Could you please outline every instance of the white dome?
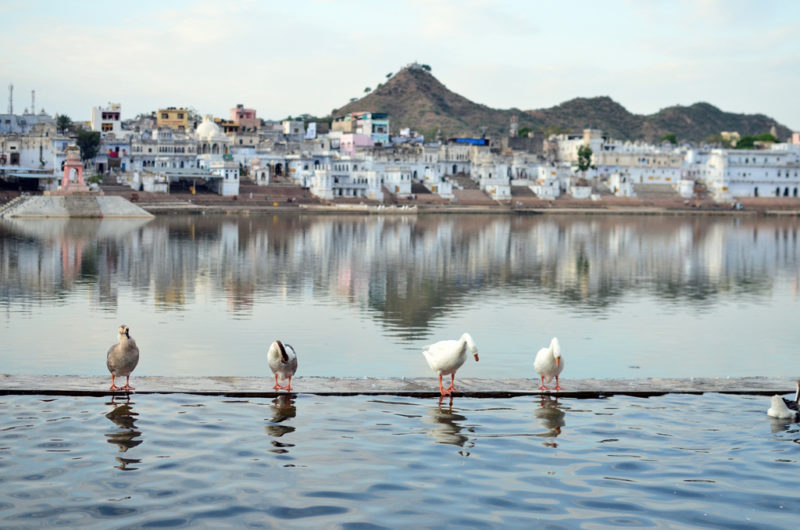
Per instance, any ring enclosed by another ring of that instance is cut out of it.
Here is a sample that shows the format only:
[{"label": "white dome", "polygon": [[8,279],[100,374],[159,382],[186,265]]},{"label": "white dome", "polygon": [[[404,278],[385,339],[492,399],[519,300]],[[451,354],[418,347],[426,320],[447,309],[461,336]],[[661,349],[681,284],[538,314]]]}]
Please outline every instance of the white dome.
[{"label": "white dome", "polygon": [[195,133],[199,140],[225,139],[225,135],[217,124],[213,121],[213,117],[210,115],[204,115],[203,120],[196,130]]}]

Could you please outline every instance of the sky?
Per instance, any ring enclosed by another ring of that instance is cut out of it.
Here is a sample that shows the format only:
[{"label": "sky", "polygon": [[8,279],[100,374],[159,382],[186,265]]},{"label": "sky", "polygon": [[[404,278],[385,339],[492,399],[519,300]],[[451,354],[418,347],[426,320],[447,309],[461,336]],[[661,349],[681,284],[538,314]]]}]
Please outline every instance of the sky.
[{"label": "sky", "polygon": [[226,117],[238,103],[257,110],[258,118],[280,119],[305,113],[323,117],[414,61],[431,66],[433,75],[451,90],[475,102],[499,109],[544,109],[577,97],[609,96],[635,114],[652,114],[668,106],[708,102],[728,112],[768,115],[793,130],[800,131],[800,1],[691,0],[524,1],[446,0],[363,1],[359,0],[224,1],[87,1],[0,0],[0,112],[7,112],[9,83],[14,83],[14,111],[19,114],[31,105],[31,90],[36,90],[36,110],[69,115],[75,121],[89,120],[91,107],[120,102],[124,119],[170,106],[194,108],[198,113]]}]

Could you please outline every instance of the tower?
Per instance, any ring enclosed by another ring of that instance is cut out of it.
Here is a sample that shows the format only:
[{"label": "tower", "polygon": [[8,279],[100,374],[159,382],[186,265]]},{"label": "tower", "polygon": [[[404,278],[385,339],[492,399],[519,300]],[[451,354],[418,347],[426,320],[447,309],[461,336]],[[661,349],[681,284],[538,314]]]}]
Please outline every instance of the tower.
[{"label": "tower", "polygon": [[36,114],[35,109],[35,90],[31,90],[31,114]]},{"label": "tower", "polygon": [[8,114],[13,114],[13,83],[12,83],[10,84],[9,85],[9,97],[8,110]]},{"label": "tower", "polygon": [[511,137],[515,137],[517,136],[518,126],[518,118],[516,114],[514,114],[513,116],[512,114],[510,121],[510,125],[509,136]]}]

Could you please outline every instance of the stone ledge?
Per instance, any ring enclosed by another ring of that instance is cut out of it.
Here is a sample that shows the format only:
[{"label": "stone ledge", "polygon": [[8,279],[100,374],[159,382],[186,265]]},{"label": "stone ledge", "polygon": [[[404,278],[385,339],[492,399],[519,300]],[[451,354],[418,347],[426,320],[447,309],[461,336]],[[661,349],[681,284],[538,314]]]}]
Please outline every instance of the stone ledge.
[{"label": "stone ledge", "polygon": [[[595,398],[617,395],[648,397],[671,393],[700,394],[708,392],[734,394],[772,395],[794,393],[796,380],[783,378],[748,377],[744,378],[698,378],[676,379],[659,378],[639,379],[562,379],[563,391],[540,391],[538,379],[482,379],[472,378],[456,379],[456,386],[460,391],[454,396],[489,398],[542,395],[546,394],[577,398]],[[271,388],[275,380],[271,377],[158,377],[134,375],[130,380],[140,394],[166,394],[179,393],[201,395],[241,397],[273,397],[286,391],[276,392]],[[348,378],[298,377],[292,380],[293,393],[330,396],[373,395],[393,395],[426,398],[439,396],[437,378]],[[0,395],[81,395],[98,396],[109,395],[110,377],[90,376],[38,376],[1,374],[0,379]]]}]

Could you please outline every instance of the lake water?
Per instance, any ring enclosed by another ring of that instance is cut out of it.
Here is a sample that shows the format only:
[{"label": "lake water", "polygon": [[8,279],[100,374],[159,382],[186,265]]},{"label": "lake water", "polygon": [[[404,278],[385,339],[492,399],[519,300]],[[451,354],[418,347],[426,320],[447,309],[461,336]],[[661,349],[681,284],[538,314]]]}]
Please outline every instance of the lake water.
[{"label": "lake water", "polygon": [[481,363],[468,362],[459,373],[464,377],[533,377],[532,355],[558,335],[567,365],[564,377],[796,376],[797,316],[800,305],[800,220],[750,217],[428,215],[391,217],[290,215],[286,216],[167,216],[150,221],[90,220],[20,220],[0,222],[0,373],[106,375],[105,356],[120,323],[128,324],[143,354],[135,375],[205,376],[212,375],[266,375],[265,353],[270,342],[278,338],[295,346],[300,359],[299,376],[416,377],[431,375],[420,352],[428,343],[471,332],[481,352]]},{"label": "lake water", "polygon": [[337,397],[303,396],[243,400],[175,394],[171,395],[136,395],[131,398],[0,396],[0,519],[2,527],[235,527],[374,528],[441,527],[464,528],[504,527],[599,528],[633,527],[796,528],[800,515],[800,429],[797,424],[771,420],[764,414],[769,400],[762,396],[670,395],[645,399],[622,396],[590,400],[538,398],[484,399],[456,398],[453,403],[397,397]]}]

